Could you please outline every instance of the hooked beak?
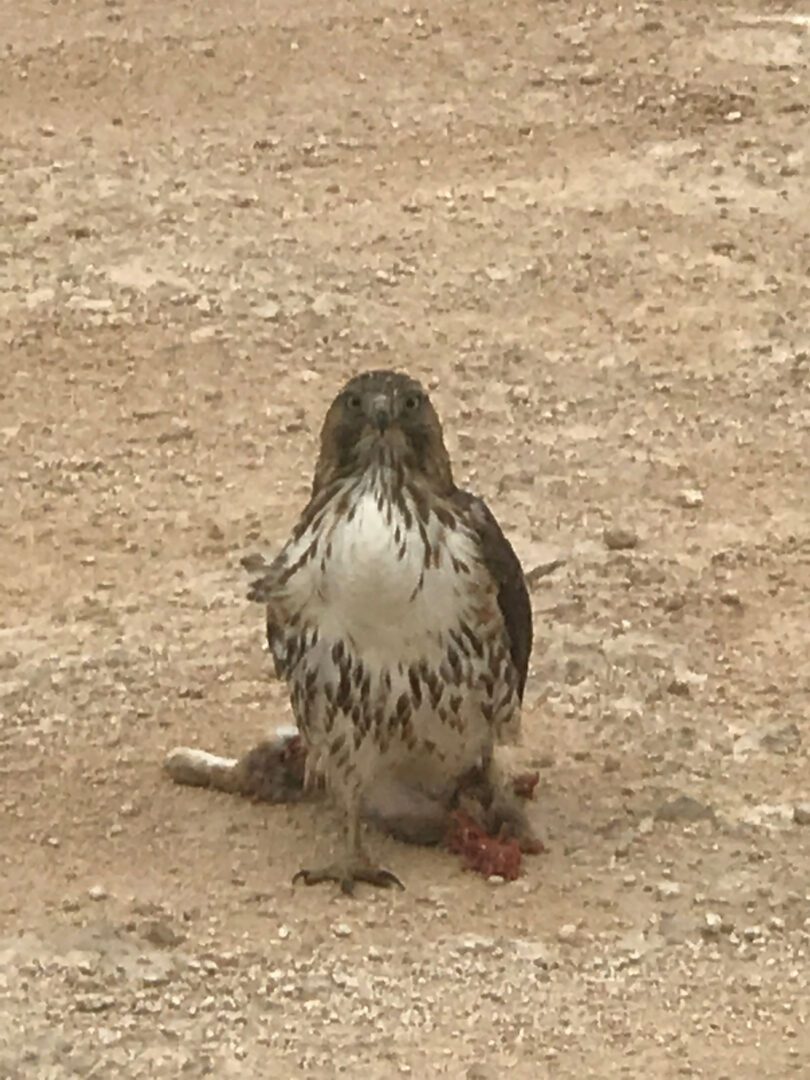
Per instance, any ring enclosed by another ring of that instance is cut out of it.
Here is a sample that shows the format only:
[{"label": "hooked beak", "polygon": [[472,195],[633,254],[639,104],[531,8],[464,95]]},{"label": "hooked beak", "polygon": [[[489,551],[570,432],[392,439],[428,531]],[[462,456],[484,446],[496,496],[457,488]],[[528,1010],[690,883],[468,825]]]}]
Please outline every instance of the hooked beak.
[{"label": "hooked beak", "polygon": [[391,411],[389,399],[386,395],[382,394],[375,396],[370,403],[369,412],[369,417],[374,425],[381,434],[384,434],[390,425],[391,421]]}]

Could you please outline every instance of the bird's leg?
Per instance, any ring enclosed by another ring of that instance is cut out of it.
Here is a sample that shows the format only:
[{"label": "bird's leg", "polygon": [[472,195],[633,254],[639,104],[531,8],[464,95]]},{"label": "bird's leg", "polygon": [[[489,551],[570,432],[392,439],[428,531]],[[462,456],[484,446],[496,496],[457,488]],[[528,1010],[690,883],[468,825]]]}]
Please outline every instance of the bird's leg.
[{"label": "bird's leg", "polygon": [[363,847],[361,839],[360,802],[359,797],[354,796],[346,803],[345,840],[346,845],[344,857],[322,868],[316,869],[301,869],[295,875],[292,881],[303,881],[307,886],[332,881],[339,884],[342,892],[352,896],[356,882],[362,882],[381,887],[389,887],[395,885],[404,888],[400,879],[390,871],[374,864],[368,857]]}]

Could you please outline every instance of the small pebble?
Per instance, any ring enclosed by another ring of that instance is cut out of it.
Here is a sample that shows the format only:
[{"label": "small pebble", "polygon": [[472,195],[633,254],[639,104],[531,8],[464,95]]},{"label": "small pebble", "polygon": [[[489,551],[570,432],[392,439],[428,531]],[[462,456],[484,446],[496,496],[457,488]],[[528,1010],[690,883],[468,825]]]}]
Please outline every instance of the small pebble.
[{"label": "small pebble", "polygon": [[558,940],[564,944],[572,944],[577,940],[578,933],[576,925],[569,923],[563,925],[558,929],[557,936]]},{"label": "small pebble", "polygon": [[681,794],[662,803],[656,810],[654,815],[657,820],[668,822],[695,822],[703,820],[715,820],[715,813],[712,807],[688,795]]},{"label": "small pebble", "polygon": [[690,695],[690,684],[686,679],[676,676],[671,679],[667,686],[667,691],[674,696],[687,697]]},{"label": "small pebble", "polygon": [[704,933],[712,935],[716,935],[720,934],[723,928],[723,921],[721,916],[714,912],[706,912],[704,919]]},{"label": "small pebble", "polygon": [[740,608],[743,606],[741,597],[737,590],[731,589],[723,590],[719,595],[720,602],[730,607]]},{"label": "small pebble", "polygon": [[697,489],[684,489],[677,495],[677,504],[684,508],[693,509],[702,507],[704,502],[704,497],[702,492]]},{"label": "small pebble", "polygon": [[638,546],[639,540],[637,533],[630,529],[619,527],[607,527],[603,533],[603,539],[607,548],[611,550],[619,550],[632,549]]},{"label": "small pebble", "polygon": [[662,881],[656,884],[656,894],[659,900],[666,900],[675,898],[681,895],[682,889],[678,883],[669,881]]}]

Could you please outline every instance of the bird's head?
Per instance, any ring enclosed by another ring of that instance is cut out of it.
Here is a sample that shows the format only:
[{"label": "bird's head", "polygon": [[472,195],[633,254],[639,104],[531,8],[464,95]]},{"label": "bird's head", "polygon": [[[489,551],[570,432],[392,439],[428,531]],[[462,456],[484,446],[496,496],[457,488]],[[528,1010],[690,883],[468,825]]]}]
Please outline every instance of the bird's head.
[{"label": "bird's head", "polygon": [[451,468],[438,416],[426,392],[418,381],[403,373],[382,370],[365,372],[352,378],[337,395],[327,412],[321,434],[321,446],[315,477],[316,489],[338,477],[362,471],[375,464],[400,467],[427,480],[431,486],[449,494],[454,489]]}]

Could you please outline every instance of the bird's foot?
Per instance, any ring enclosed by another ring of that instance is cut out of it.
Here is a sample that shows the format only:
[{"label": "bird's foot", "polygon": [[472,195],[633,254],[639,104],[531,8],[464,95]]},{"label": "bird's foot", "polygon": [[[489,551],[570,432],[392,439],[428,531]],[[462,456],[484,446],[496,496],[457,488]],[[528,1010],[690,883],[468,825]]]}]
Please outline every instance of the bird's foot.
[{"label": "bird's foot", "polygon": [[388,888],[394,886],[404,890],[404,885],[394,873],[384,868],[376,866],[362,856],[354,859],[339,861],[319,869],[301,869],[293,876],[293,884],[300,881],[309,886],[330,881],[339,884],[342,893],[349,896],[353,895],[355,886],[359,881],[379,887]]}]

